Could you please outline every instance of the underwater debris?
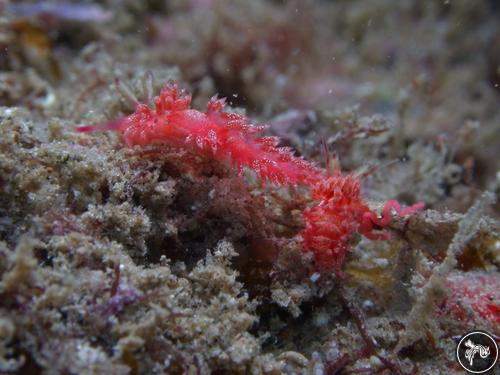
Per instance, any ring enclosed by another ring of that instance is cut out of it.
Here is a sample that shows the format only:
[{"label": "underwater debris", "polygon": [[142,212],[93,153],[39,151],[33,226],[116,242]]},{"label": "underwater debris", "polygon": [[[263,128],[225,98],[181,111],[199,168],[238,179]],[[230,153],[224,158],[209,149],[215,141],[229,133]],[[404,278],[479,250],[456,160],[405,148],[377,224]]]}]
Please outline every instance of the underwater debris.
[{"label": "underwater debris", "polygon": [[96,22],[100,23],[108,21],[112,18],[112,13],[106,10],[97,4],[62,2],[39,1],[35,3],[11,3],[7,5],[6,11],[20,17],[42,17],[47,18],[51,17],[57,19],[66,21],[87,22]]},{"label": "underwater debris", "polygon": [[[368,332],[365,319],[360,309],[356,306],[354,302],[347,300],[342,294],[342,299],[343,303],[347,308],[361,336],[366,347],[364,350],[368,355],[375,355],[383,365],[382,369],[388,368],[393,374],[402,375],[406,375],[395,361],[392,359],[381,355],[378,350],[379,345],[375,339]],[[418,370],[414,364],[413,368],[409,374],[416,374]]]},{"label": "underwater debris", "polygon": [[12,21],[6,25],[9,34],[13,34],[7,40],[4,45],[0,44],[4,49],[10,65],[14,68],[22,66],[23,64],[34,67],[40,74],[53,83],[61,79],[61,69],[57,60],[54,56],[53,45],[48,33],[36,24],[28,20],[20,19],[21,20]]},{"label": "underwater debris", "polygon": [[429,321],[429,316],[434,310],[435,297],[439,295],[446,278],[456,266],[458,262],[457,257],[463,249],[466,244],[471,240],[478,230],[481,215],[487,206],[494,202],[496,196],[487,190],[468,211],[464,216],[460,223],[451,243],[448,248],[445,260],[433,270],[432,274],[427,282],[419,293],[419,297],[409,314],[407,320],[405,333],[400,339],[396,347],[395,352],[397,352],[413,343],[419,339],[425,331],[424,328]]}]

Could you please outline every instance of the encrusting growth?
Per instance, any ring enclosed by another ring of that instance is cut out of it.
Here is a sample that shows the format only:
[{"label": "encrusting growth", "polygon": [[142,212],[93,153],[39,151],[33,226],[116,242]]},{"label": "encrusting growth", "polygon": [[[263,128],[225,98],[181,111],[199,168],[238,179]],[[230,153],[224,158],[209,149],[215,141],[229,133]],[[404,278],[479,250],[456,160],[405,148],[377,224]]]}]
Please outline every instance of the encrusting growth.
[{"label": "encrusting growth", "polygon": [[[313,253],[316,261],[323,267],[332,268],[339,274],[353,234],[358,232],[373,240],[390,238],[387,232],[373,233],[374,229],[382,229],[389,224],[392,209],[402,216],[411,214],[423,208],[423,203],[418,203],[402,210],[396,201],[388,201],[380,219],[368,207],[361,197],[361,178],[350,174],[342,174],[339,169],[330,174],[300,157],[295,156],[290,148],[277,146],[281,140],[277,137],[261,136],[266,127],[251,124],[247,118],[241,115],[224,111],[225,99],[211,98],[204,113],[190,108],[191,96],[179,88],[177,84],[169,82],[154,100],[154,108],[130,99],[136,106],[135,112],[127,117],[101,125],[79,127],[77,131],[84,132],[103,130],[119,130],[127,146],[154,144],[163,144],[171,147],[184,149],[201,156],[229,164],[241,174],[244,168],[254,171],[261,180],[284,186],[294,186],[301,185],[309,187],[315,204],[303,212],[305,227],[300,234],[305,250]],[[151,101],[147,97],[146,104]]]}]

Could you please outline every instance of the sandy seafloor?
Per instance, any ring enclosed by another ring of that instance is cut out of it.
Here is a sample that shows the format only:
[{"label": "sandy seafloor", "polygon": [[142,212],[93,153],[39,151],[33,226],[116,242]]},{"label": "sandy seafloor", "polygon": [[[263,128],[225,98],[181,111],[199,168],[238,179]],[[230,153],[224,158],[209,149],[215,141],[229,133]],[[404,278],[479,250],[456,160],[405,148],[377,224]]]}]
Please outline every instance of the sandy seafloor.
[{"label": "sandy seafloor", "polygon": [[[500,335],[499,215],[500,147],[500,7],[496,1],[399,1],[377,1],[109,0],[101,2],[0,2],[0,374],[462,374],[455,357],[456,338],[475,328]],[[157,145],[127,148],[117,132],[77,133],[76,126],[104,123],[134,112],[115,85],[116,79],[142,101],[151,75],[155,95],[171,79],[193,94],[193,108],[203,109],[212,95],[226,96],[231,107],[257,123],[269,124],[268,134],[277,135],[299,155],[324,167],[321,139],[336,153],[345,174],[377,167],[363,182],[363,197],[377,213],[392,198],[405,205],[425,201],[426,209],[408,217],[392,220],[390,241],[370,241],[359,235],[353,236],[341,277],[319,266],[300,241],[303,209],[313,203],[307,192],[260,183],[250,173],[240,177],[230,167],[207,158],[190,156],[190,150]]]}]

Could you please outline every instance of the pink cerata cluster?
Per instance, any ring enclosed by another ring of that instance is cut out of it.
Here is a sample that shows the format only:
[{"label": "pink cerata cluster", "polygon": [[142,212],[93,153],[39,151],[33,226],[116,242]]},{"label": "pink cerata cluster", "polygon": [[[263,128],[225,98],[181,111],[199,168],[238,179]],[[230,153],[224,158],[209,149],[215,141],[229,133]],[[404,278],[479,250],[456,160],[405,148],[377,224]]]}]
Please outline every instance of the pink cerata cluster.
[{"label": "pink cerata cluster", "polygon": [[411,214],[423,208],[422,202],[402,210],[396,200],[387,202],[381,218],[371,211],[363,200],[361,194],[361,177],[341,173],[338,169],[330,174],[300,157],[295,156],[290,148],[277,146],[281,140],[277,137],[261,136],[266,126],[254,125],[244,116],[224,111],[225,100],[214,97],[209,101],[206,112],[201,112],[190,108],[191,96],[179,88],[177,84],[169,82],[154,100],[154,109],[146,104],[137,103],[134,113],[122,119],[105,124],[79,127],[80,132],[115,129],[120,131],[127,146],[155,144],[162,144],[175,148],[184,149],[201,156],[229,164],[240,173],[246,168],[252,169],[261,180],[284,186],[293,186],[302,185],[309,188],[315,203],[303,212],[305,226],[299,235],[303,243],[304,250],[312,252],[316,261],[323,267],[332,268],[339,274],[353,234],[358,232],[370,239],[388,239],[390,234],[382,229],[389,224],[392,209],[402,216]]}]

